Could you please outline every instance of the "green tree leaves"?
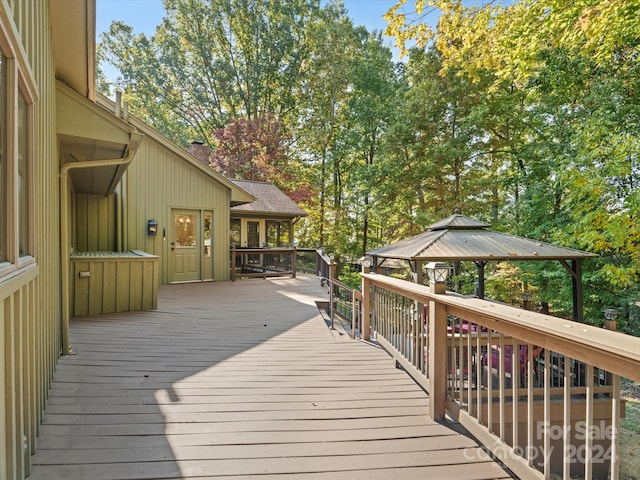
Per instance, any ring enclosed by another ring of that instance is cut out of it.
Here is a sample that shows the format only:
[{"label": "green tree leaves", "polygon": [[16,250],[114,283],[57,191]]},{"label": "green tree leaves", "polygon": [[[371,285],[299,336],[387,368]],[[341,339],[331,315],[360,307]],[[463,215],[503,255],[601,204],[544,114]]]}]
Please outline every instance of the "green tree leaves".
[{"label": "green tree leaves", "polygon": [[[310,214],[297,233],[301,244],[314,245],[317,241],[344,258],[358,258],[364,251],[415,234],[429,224],[458,210],[493,224],[495,229],[599,253],[601,257],[584,265],[586,319],[597,324],[603,307],[618,307],[627,318],[618,322],[634,332],[640,292],[640,159],[640,0],[531,0],[467,7],[459,0],[402,1],[386,15],[392,33],[409,54],[404,64],[395,63],[382,37],[353,26],[341,1],[293,0],[165,0],[167,16],[152,38],[134,34],[130,27],[116,22],[102,40],[99,55],[116,66],[122,75],[117,83],[129,98],[132,111],[181,145],[197,139],[209,142],[226,174],[273,180],[291,195],[306,202],[302,205]],[[559,314],[571,314],[571,282],[558,262],[488,269],[489,290],[504,298],[519,298],[518,284],[509,277],[520,275],[535,288],[537,298]],[[441,14],[433,31],[424,20],[436,10]]]}]

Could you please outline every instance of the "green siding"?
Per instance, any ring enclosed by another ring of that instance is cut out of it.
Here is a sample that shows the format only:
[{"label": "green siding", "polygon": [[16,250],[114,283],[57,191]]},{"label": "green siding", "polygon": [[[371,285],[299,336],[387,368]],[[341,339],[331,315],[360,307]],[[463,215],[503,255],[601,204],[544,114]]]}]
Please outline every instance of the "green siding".
[{"label": "green siding", "polygon": [[[108,197],[85,195],[73,195],[73,234],[74,250],[80,252],[140,250],[159,257],[159,284],[167,284],[170,280],[170,230],[172,226],[171,209],[186,209],[213,212],[213,236],[212,240],[213,280],[229,280],[229,214],[230,190],[186,159],[187,153],[182,156],[147,135],[141,144],[115,193]],[[147,221],[152,218],[158,221],[158,236],[147,236]],[[203,268],[203,276],[206,281],[212,278],[210,268]],[[117,227],[120,216],[122,223],[121,231]]]},{"label": "green siding", "polygon": [[23,47],[37,90],[38,97],[34,105],[34,149],[35,229],[35,253],[36,264],[7,279],[0,279],[0,479],[23,479],[30,472],[30,458],[34,451],[42,413],[60,349],[60,266],[58,172],[55,105],[55,84],[49,20],[48,2],[27,0],[0,4],[0,9],[8,8],[7,16],[13,17],[17,30],[16,35]]},{"label": "green siding", "polygon": [[[124,249],[141,250],[160,257],[160,284],[169,283],[170,228],[172,229],[171,208],[213,211],[213,244],[214,280],[229,280],[229,214],[230,190],[213,179],[186,160],[150,137],[145,137],[123,180],[124,228],[125,235]],[[147,221],[152,218],[158,219],[158,236],[148,236],[146,229]],[[162,236],[166,231],[166,240]]]},{"label": "green siding", "polygon": [[[73,279],[73,295],[72,316],[82,316],[132,311],[150,310],[157,308],[158,281],[158,257],[139,256],[130,254],[98,256],[84,255],[71,258],[71,275]],[[80,272],[88,272],[90,276],[80,276]]]},{"label": "green siding", "polygon": [[75,223],[75,227],[74,250],[82,252],[109,251],[116,251],[116,215],[115,194],[107,197],[92,195],[75,195],[75,214],[73,219]]}]

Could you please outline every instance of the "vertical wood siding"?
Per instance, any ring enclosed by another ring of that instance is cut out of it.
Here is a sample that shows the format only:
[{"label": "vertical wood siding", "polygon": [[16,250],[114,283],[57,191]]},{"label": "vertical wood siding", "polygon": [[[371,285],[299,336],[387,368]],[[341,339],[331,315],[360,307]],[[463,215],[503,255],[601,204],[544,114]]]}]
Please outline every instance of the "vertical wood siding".
[{"label": "vertical wood siding", "polygon": [[[109,197],[74,195],[74,249],[81,252],[102,251],[118,251],[118,242],[116,228],[118,217],[117,195],[121,196],[122,204],[121,211],[123,227],[122,237],[123,241],[122,250],[140,250],[159,257],[159,284],[168,284],[170,276],[169,270],[170,240],[172,224],[171,209],[190,209],[213,212],[213,280],[229,280],[229,211],[230,193],[228,189],[161,144],[149,137],[145,137],[115,194]],[[158,235],[147,236],[147,221],[152,218],[158,220]]]},{"label": "vertical wood siding", "polygon": [[[168,284],[169,277],[170,234],[172,226],[171,208],[206,210],[213,211],[213,276],[215,280],[229,280],[229,190],[151,138],[146,136],[125,176],[124,201],[125,209],[125,248],[130,249],[138,249],[160,257],[160,284]],[[146,230],[147,219],[154,218],[158,220],[158,236],[148,236]],[[166,240],[162,236],[166,230]]]},{"label": "vertical wood siding", "polygon": [[75,231],[74,246],[75,250],[83,252],[116,251],[116,235],[115,228],[116,224],[115,213],[115,195],[108,196],[86,195],[79,195],[75,195],[74,204],[75,217],[74,220],[76,226]]},{"label": "vertical wood siding", "polygon": [[30,472],[30,458],[34,451],[47,395],[60,349],[60,267],[58,173],[57,144],[55,134],[55,91],[53,59],[49,22],[48,1],[12,0],[0,3],[0,8],[9,10],[8,15],[13,19],[37,87],[38,98],[34,106],[34,182],[36,219],[34,255],[37,263],[8,279],[0,279],[0,480],[23,479]]},{"label": "vertical wood siding", "polygon": [[[73,286],[73,295],[72,316],[81,316],[157,309],[158,281],[158,257],[112,256],[99,257],[79,257],[71,259],[71,271]],[[79,272],[90,272],[90,276],[81,278]]]}]

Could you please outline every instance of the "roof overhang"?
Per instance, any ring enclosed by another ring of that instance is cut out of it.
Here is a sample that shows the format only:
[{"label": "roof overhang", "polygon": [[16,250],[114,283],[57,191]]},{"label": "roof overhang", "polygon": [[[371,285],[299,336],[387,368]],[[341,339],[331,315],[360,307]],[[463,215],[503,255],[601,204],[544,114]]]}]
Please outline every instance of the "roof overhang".
[{"label": "roof overhang", "polygon": [[53,49],[55,53],[54,61],[56,78],[64,83],[80,94],[90,99],[95,99],[96,17],[96,7],[95,0],[65,0],[49,2],[52,33]]},{"label": "roof overhang", "polygon": [[69,172],[74,191],[81,194],[108,195],[112,193],[125,171],[142,139],[142,135],[138,133],[135,127],[124,121],[111,112],[84,97],[58,81],[56,92],[57,131],[60,151],[60,168]]}]

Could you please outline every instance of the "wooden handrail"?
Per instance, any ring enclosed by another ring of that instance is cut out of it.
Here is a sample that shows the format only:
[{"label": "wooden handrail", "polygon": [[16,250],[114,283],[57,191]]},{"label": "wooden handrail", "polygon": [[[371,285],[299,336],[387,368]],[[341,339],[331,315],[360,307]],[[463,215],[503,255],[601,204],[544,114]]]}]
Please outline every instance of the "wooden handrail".
[{"label": "wooden handrail", "polygon": [[[620,377],[640,382],[640,338],[617,332],[485,300],[435,290],[436,284],[429,287],[381,275],[363,273],[363,338],[369,339],[369,323],[373,318],[375,339],[430,395],[429,410],[433,419],[443,421],[447,412],[470,432],[521,478],[548,479],[551,472],[562,473],[566,478],[575,473],[590,478],[606,478],[617,478],[619,466],[619,426],[625,403],[620,397]],[[584,441],[578,436],[581,429],[591,432]],[[558,447],[558,430],[565,432],[562,445]],[[576,458],[576,452],[582,452],[584,458]]]},{"label": "wooden handrail", "polygon": [[405,296],[424,304],[432,301],[445,306],[447,313],[481,324],[500,331],[505,335],[514,337],[564,354],[634,381],[640,381],[640,338],[576,322],[471,297],[464,297],[450,293],[444,294],[432,294],[427,287],[395,278],[374,274],[362,274],[373,285],[381,285],[386,289]]}]

